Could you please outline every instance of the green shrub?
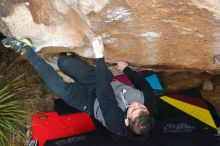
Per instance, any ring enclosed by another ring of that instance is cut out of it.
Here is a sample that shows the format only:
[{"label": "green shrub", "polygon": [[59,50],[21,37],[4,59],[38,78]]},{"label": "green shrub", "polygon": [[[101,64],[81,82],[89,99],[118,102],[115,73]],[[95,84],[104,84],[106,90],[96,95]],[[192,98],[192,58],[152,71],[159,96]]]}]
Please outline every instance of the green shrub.
[{"label": "green shrub", "polygon": [[14,136],[15,137],[22,137],[22,133],[20,129],[21,123],[25,120],[27,113],[28,112],[24,109],[23,100],[24,99],[20,99],[25,91],[27,87],[25,87],[25,82],[23,78],[25,74],[21,73],[17,73],[17,69],[11,66],[7,67],[3,63],[0,67],[0,146],[8,146],[12,145]]}]

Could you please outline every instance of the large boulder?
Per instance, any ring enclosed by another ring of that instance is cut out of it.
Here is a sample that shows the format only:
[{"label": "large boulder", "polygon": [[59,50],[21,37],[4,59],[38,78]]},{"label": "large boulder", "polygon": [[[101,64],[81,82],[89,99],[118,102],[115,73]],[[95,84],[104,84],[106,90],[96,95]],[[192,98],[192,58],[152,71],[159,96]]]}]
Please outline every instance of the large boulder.
[{"label": "large boulder", "polygon": [[107,62],[113,63],[119,60],[125,60],[135,66],[167,70],[195,70],[215,72],[220,70],[220,0],[124,0],[18,0],[0,0],[0,32],[7,36],[11,36],[19,39],[27,37],[31,38],[40,53],[56,53],[66,51],[70,51],[75,52],[81,56],[89,58],[93,58],[93,52],[91,46],[91,39],[94,34],[100,35],[103,39],[105,46],[105,57]]}]

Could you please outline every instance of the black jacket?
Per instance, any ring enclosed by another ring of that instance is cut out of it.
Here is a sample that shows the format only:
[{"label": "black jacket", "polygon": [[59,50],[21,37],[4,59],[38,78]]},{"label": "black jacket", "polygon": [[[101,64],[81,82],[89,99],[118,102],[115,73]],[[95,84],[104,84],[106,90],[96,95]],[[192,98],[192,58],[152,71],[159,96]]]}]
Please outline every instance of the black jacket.
[{"label": "black jacket", "polygon": [[[128,136],[132,134],[131,133],[128,128],[129,127],[126,127],[124,122],[126,113],[119,108],[117,104],[117,102],[115,98],[114,92],[110,83],[108,79],[107,69],[104,60],[104,58],[98,58],[100,59],[96,59],[96,95],[98,99],[101,110],[107,127],[113,132],[120,135],[124,135]],[[149,109],[150,113],[152,113],[156,111],[156,98],[155,98],[153,90],[149,84],[145,79],[136,72],[132,70],[128,67],[126,67],[123,72],[126,74],[135,86],[135,87],[143,92],[145,100],[145,106]]]}]

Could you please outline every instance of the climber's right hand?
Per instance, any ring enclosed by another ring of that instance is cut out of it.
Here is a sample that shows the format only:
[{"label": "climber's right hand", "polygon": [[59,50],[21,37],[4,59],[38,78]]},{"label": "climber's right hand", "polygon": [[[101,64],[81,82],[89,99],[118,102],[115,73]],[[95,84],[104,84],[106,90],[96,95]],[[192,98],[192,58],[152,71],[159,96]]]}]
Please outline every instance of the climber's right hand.
[{"label": "climber's right hand", "polygon": [[97,36],[93,37],[93,43],[92,41],[94,56],[95,54],[95,58],[103,58],[104,56],[104,47],[103,42],[100,36]]}]

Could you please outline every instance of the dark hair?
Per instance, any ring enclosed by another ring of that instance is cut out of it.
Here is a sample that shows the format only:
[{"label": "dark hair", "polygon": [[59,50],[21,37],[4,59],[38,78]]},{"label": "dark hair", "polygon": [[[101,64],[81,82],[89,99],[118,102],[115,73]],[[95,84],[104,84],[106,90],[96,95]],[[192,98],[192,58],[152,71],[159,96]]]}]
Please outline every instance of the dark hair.
[{"label": "dark hair", "polygon": [[144,111],[141,111],[138,116],[139,117],[137,117],[133,120],[129,119],[129,125],[128,125],[130,130],[134,132],[134,129],[137,129],[138,131],[139,132],[134,134],[145,135],[149,135],[152,130],[153,130],[154,126],[154,119],[151,115]]}]

